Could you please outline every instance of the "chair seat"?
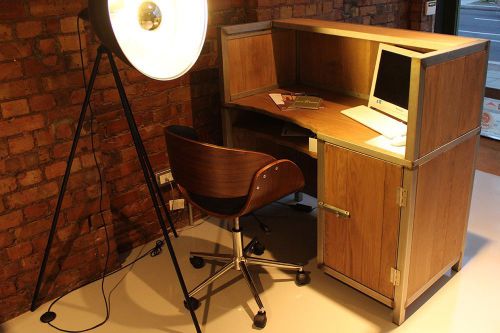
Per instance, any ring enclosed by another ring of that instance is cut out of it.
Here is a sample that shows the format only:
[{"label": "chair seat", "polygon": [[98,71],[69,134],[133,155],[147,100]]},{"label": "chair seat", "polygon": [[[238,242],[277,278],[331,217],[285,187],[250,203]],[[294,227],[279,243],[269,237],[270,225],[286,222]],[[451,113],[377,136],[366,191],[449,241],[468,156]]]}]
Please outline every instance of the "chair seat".
[{"label": "chair seat", "polygon": [[216,213],[222,215],[227,215],[229,216],[237,214],[243,209],[247,200],[247,196],[232,198],[220,198],[208,197],[191,193],[189,194],[190,199],[203,209],[207,211]]}]

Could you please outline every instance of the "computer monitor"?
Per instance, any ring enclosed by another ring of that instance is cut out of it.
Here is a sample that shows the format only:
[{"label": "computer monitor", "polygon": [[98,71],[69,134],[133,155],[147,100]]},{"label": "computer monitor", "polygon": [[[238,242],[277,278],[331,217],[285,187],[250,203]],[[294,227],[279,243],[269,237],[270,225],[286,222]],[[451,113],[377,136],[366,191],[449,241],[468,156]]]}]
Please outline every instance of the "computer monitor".
[{"label": "computer monitor", "polygon": [[373,78],[368,106],[388,114],[405,122],[408,120],[408,112],[411,72],[412,56],[421,55],[417,52],[381,43],[379,49]]}]

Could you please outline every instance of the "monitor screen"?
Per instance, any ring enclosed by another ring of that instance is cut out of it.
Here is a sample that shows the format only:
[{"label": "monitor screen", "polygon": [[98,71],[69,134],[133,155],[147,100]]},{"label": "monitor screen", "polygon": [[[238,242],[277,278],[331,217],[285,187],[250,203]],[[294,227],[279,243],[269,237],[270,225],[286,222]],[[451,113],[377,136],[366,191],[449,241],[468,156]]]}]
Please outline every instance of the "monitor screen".
[{"label": "monitor screen", "polygon": [[374,97],[398,106],[406,110],[408,109],[411,65],[411,58],[407,56],[399,54],[386,50],[382,50],[378,70],[374,93]]}]

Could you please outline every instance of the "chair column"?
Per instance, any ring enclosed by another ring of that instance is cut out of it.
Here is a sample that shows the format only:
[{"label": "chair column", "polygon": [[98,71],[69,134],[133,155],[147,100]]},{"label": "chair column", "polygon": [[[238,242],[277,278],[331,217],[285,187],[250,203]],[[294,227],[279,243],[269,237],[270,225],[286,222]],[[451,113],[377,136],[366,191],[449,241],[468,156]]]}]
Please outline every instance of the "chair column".
[{"label": "chair column", "polygon": [[238,217],[234,218],[234,223],[232,231],[233,243],[233,255],[235,259],[235,269],[237,270],[241,270],[240,263],[243,259],[244,261],[243,247],[241,231]]}]

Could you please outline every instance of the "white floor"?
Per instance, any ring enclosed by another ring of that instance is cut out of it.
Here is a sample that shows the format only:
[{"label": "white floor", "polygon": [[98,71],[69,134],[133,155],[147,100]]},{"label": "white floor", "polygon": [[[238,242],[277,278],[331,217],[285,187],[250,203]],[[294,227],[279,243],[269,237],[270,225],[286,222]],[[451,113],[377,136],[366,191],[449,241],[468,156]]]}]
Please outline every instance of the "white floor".
[{"label": "white floor", "polygon": [[[281,260],[308,262],[307,269],[311,271],[312,282],[309,286],[297,287],[293,281],[293,275],[273,268],[252,270],[267,311],[268,323],[264,331],[268,333],[353,332],[500,332],[500,177],[477,171],[469,226],[465,265],[461,272],[454,274],[449,273],[437,282],[434,287],[411,307],[412,314],[402,326],[398,327],[391,322],[391,310],[383,305],[326,275],[317,269],[315,257],[316,231],[315,214],[297,213],[282,205],[274,204],[259,211],[258,215],[273,229],[272,235],[264,235],[250,216],[241,221],[247,236],[257,234],[265,242],[268,249],[265,255]],[[118,283],[112,293],[111,316],[108,323],[92,332],[122,333],[133,332],[162,333],[195,332],[188,313],[182,306],[182,296],[168,255],[165,250],[160,256],[139,261],[133,268],[108,279],[106,284],[109,291]],[[244,281],[233,272],[199,295],[202,304],[196,312],[204,333],[253,332],[252,319],[257,308]],[[189,250],[228,253],[231,242],[230,234],[222,223],[212,219],[182,232],[181,236],[174,244],[188,286],[192,287],[204,279],[219,266],[209,264],[199,271],[192,268],[188,260]],[[59,315],[53,324],[68,330],[85,329],[103,319],[104,308],[99,292],[99,284],[95,283],[79,290],[61,301],[53,310]],[[33,313],[29,312],[0,325],[0,333],[57,332],[53,328],[39,322],[39,316],[49,308],[47,303]],[[129,257],[134,258],[140,249]],[[141,250],[151,248],[151,243]]]}]

